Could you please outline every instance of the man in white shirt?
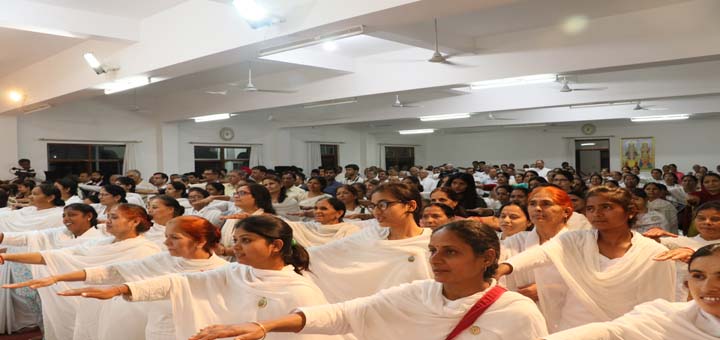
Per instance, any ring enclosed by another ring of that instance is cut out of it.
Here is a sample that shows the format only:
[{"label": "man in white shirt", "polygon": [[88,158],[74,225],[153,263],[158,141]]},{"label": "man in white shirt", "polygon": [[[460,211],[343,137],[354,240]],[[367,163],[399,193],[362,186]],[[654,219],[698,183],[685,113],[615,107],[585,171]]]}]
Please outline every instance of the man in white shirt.
[{"label": "man in white shirt", "polygon": [[435,189],[437,185],[437,181],[433,179],[428,170],[422,169],[423,170],[419,170],[419,176],[420,182],[423,188],[423,192],[430,192]]},{"label": "man in white shirt", "polygon": [[489,168],[488,173],[487,171],[488,177],[481,183],[485,185],[492,184],[497,184],[497,169],[493,167],[488,166]]},{"label": "man in white shirt", "polygon": [[362,178],[359,174],[359,166],[355,164],[349,164],[345,166],[345,176],[342,181],[343,184],[350,185],[357,183],[362,183],[364,182]]},{"label": "man in white shirt", "polygon": [[226,177],[229,182],[224,184],[225,188],[225,195],[231,197],[234,195],[237,190],[241,185],[246,183],[246,177],[247,177],[246,173],[240,170],[232,170],[228,172]]},{"label": "man in white shirt", "polygon": [[281,180],[283,186],[286,190],[286,194],[288,198],[292,198],[299,202],[307,197],[307,192],[301,188],[295,185],[297,179],[297,175],[292,172],[285,172],[282,176]]},{"label": "man in white shirt", "polygon": [[478,183],[482,184],[485,180],[489,179],[488,170],[492,167],[482,162],[479,162],[478,167],[478,169],[473,175],[475,182]]},{"label": "man in white shirt", "polygon": [[135,188],[135,192],[139,194],[153,194],[157,192],[156,187],[147,181],[143,181],[142,176],[139,170],[133,169],[127,171],[126,176],[132,179],[136,184]]},{"label": "man in white shirt", "polygon": [[535,168],[530,169],[533,170],[537,172],[539,176],[547,179],[547,173],[552,170],[549,168],[545,168],[545,165],[544,160],[536,160],[535,164]]},{"label": "man in white shirt", "polygon": [[153,174],[153,175],[150,179],[150,183],[155,186],[157,192],[160,192],[165,190],[167,186],[167,184],[169,180],[169,176],[166,174],[162,172],[157,172]]}]

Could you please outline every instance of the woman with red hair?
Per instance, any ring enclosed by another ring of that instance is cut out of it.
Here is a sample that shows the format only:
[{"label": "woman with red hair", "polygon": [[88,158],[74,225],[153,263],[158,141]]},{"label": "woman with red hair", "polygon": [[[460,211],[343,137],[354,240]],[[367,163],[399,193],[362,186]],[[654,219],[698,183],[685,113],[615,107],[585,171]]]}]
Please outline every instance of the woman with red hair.
[{"label": "woman with red hair", "polygon": [[[674,301],[675,273],[674,263],[655,262],[651,259],[666,250],[663,246],[631,230],[631,222],[634,217],[631,194],[626,190],[618,188],[597,187],[590,190],[587,196],[586,214],[595,229],[564,232],[538,247],[533,248],[512,257],[504,263],[500,264],[497,273],[498,278],[516,271],[520,272],[544,266],[551,266],[559,280],[545,283],[546,277],[536,276],[538,294],[541,302],[541,308],[551,333],[595,322],[606,322],[625,314],[638,304],[659,298]],[[550,218],[548,214],[536,216],[536,220]],[[540,203],[551,205],[551,201]]]},{"label": "woman with red hair", "polygon": [[[60,282],[84,281],[85,283],[103,285],[137,281],[174,273],[183,273],[204,271],[224,266],[227,262],[213,253],[213,249],[220,241],[220,230],[207,220],[198,216],[181,216],[172,219],[167,223],[165,231],[166,239],[164,243],[168,251],[133,261],[104,265],[38,279],[13,286],[29,286],[33,288],[43,287]],[[92,339],[112,340],[117,339],[140,339],[169,340],[176,339],[172,319],[172,308],[168,301],[149,302],[140,304],[131,304],[119,299],[103,302],[99,313],[95,317],[98,321],[97,333],[88,335]]]}]

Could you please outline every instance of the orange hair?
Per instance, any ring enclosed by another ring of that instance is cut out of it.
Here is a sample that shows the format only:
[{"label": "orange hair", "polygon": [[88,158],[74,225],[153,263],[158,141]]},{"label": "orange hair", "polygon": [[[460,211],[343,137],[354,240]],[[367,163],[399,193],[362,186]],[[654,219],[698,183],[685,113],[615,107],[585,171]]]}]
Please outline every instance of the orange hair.
[{"label": "orange hair", "polygon": [[548,193],[551,195],[553,203],[560,206],[564,209],[569,208],[571,211],[574,210],[570,196],[565,191],[558,187],[549,185],[547,186],[536,187],[534,190],[532,190],[527,199],[530,200],[539,193],[543,192]]},{"label": "orange hair", "polygon": [[206,219],[199,216],[193,216],[189,215],[187,216],[181,216],[173,218],[171,221],[186,234],[192,238],[195,242],[206,242],[203,249],[209,252],[217,245],[221,237],[220,229],[218,228]]}]

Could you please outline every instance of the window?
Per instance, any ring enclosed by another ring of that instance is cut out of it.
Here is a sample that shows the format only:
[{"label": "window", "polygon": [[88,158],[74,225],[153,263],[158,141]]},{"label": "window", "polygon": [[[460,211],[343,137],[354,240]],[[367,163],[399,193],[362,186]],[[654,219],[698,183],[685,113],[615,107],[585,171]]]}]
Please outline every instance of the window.
[{"label": "window", "polygon": [[194,146],[195,172],[200,173],[206,169],[221,169],[234,170],[239,169],[244,166],[249,166],[249,162],[251,147],[231,146]]},{"label": "window", "polygon": [[81,172],[100,171],[103,175],[118,174],[122,173],[125,149],[125,145],[93,144],[67,144],[47,143],[48,167],[48,180],[54,180],[72,174],[78,174]]},{"label": "window", "polygon": [[385,146],[385,160],[386,168],[396,167],[399,170],[407,170],[415,164],[414,153],[414,147],[405,147]]},{"label": "window", "polygon": [[332,168],[337,168],[339,163],[338,158],[338,145],[332,144],[321,144],[320,147],[321,158],[321,162],[323,169]]}]

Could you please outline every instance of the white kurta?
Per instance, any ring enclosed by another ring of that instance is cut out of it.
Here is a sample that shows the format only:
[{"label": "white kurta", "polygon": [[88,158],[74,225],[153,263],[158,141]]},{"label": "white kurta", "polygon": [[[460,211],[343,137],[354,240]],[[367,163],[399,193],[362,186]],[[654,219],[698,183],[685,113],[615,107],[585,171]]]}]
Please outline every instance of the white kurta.
[{"label": "white kurta", "polygon": [[[543,282],[553,282],[553,289],[566,289],[561,281],[556,279],[560,276],[551,264],[543,265],[527,270],[516,271],[502,278],[501,284],[505,284],[506,288],[515,291],[519,288],[532,284],[536,282],[535,277],[544,277]],[[536,230],[517,233],[501,242],[501,252],[499,262],[503,262],[508,259],[527,250],[540,246],[540,239]],[[556,236],[562,234],[569,230],[563,227]],[[543,306],[546,302],[541,300],[539,305]]]},{"label": "white kurta", "polygon": [[720,319],[701,310],[695,301],[673,303],[659,299],[636,306],[631,312],[630,312],[610,322],[594,323],[553,334],[543,338],[549,340],[668,340],[707,340],[720,338]]},{"label": "white kurta", "polygon": [[65,204],[66,206],[72,204],[79,203],[83,203],[83,201],[79,196],[75,195],[73,195],[67,200],[65,200]]},{"label": "white kurta", "polygon": [[[370,296],[330,305],[300,308],[306,317],[306,326],[300,333],[339,334],[353,332],[359,339],[368,340],[402,339],[423,340],[431,340],[444,339],[460,321],[469,310],[487,291],[483,291],[467,297],[455,300],[448,300],[442,294],[443,284],[430,280],[421,280],[386,289]],[[545,321],[535,305],[530,299],[513,292],[506,292],[489,307],[473,324],[471,328],[480,329],[477,337],[469,327],[454,339],[458,340],[482,339],[487,340],[534,340],[547,334]]]},{"label": "white kurta", "polygon": [[673,205],[673,204],[663,199],[657,199],[653,201],[648,201],[647,208],[650,210],[656,211],[662,214],[666,218],[669,227],[668,231],[677,235],[678,231],[678,226],[677,211]]},{"label": "white kurta", "polygon": [[[75,271],[91,267],[138,259],[158,253],[162,250],[154,243],[141,236],[113,243],[114,237],[108,237],[96,240],[74,247],[40,252],[46,263],[48,272],[53,275]],[[93,335],[97,334],[98,321],[97,317],[101,302],[97,300],[74,297],[64,297],[51,300],[42,299],[44,309],[54,320],[50,326],[53,332],[45,335],[48,339],[64,340],[69,339],[79,340],[98,339]],[[60,282],[54,285],[39,290],[61,291],[81,287],[80,283],[72,282]]]},{"label": "white kurta", "polygon": [[306,208],[304,209],[310,208],[314,208],[317,201],[324,198],[331,198],[332,196],[328,194],[323,193],[323,194],[318,196],[312,197],[307,197],[299,202],[300,209],[301,208]]},{"label": "white kurta", "polygon": [[294,216],[289,216],[288,213],[296,213],[300,212],[300,209],[298,203],[294,198],[286,197],[282,203],[272,203],[272,205],[275,210],[277,215],[291,220],[298,220],[301,218]]},{"label": "white kurta", "polygon": [[409,282],[426,279],[434,277],[428,261],[429,256],[428,245],[432,231],[428,228],[423,228],[422,235],[400,240],[387,240],[390,229],[376,225],[364,228],[359,232],[348,237],[331,242],[324,245],[309,248],[310,258],[310,275],[325,294],[328,300],[333,303],[370,295],[382,289]]},{"label": "white kurta", "polygon": [[602,322],[609,321],[629,311],[637,304],[659,298],[674,300],[675,278],[675,263],[653,261],[652,258],[666,250],[663,246],[634,232],[632,236],[632,247],[620,258],[609,260],[600,254],[597,244],[598,230],[568,232],[557,236],[543,245],[517,255],[507,261],[516,270],[522,271],[541,265],[552,263],[569,289],[565,291],[549,290],[545,289],[547,285],[541,281],[542,277],[536,277],[539,297],[545,301],[554,301],[543,312],[551,332],[574,327],[591,322]]},{"label": "white kurta", "polygon": [[589,230],[593,228],[591,224],[585,215],[575,212],[573,212],[567,222],[567,228],[569,231],[580,230]]},{"label": "white kurta", "polygon": [[166,247],[164,243],[166,239],[165,233],[166,227],[162,225],[156,224],[158,223],[154,223],[149,230],[143,234],[147,239],[157,244],[162,250],[166,250]]},{"label": "white kurta", "polygon": [[30,206],[18,210],[14,210],[0,215],[0,232],[20,232],[45,229],[64,225],[63,224],[62,216],[64,207],[55,207],[39,210],[35,206]]},{"label": "white kurta", "polygon": [[[308,279],[294,272],[291,266],[287,266],[281,270],[262,270],[235,263],[217,269],[200,273],[178,274],[169,275],[147,280],[127,283],[132,294],[129,298],[133,301],[148,301],[164,299],[170,300],[177,339],[186,339],[204,327],[214,324],[234,324],[245,322],[267,320],[281,317],[297,307],[317,305],[326,303],[322,292]],[[284,333],[269,333],[265,339],[304,340],[320,340],[341,339],[338,337],[313,336]]]},{"label": "white kurta", "polygon": [[[140,340],[144,339],[155,340],[172,340],[176,339],[172,317],[172,309],[169,301],[161,301],[133,304],[129,303],[118,297],[102,304],[99,316],[99,330],[97,338],[104,340],[123,340],[127,339]],[[85,270],[86,274],[86,282],[92,284],[119,284],[130,281],[137,281],[174,273],[200,272],[215,269],[229,263],[214,254],[208,259],[201,259],[195,260],[172,256],[166,251],[140,260],[118,263],[107,266],[89,268]]]},{"label": "white kurta", "polygon": [[126,195],[126,200],[129,204],[133,204],[138,205],[144,208],[146,208],[146,206],[145,202],[140,194],[127,192]]},{"label": "white kurta", "polygon": [[202,217],[206,219],[212,223],[212,224],[217,226],[222,225],[220,217],[223,213],[219,210],[208,205],[199,210],[193,209],[189,210],[191,211],[186,215],[198,216]]},{"label": "white kurta", "polygon": [[342,222],[337,224],[331,224],[325,225],[318,222],[296,222],[286,220],[293,230],[293,237],[298,243],[304,247],[308,247],[322,245],[338,239],[341,239],[360,231],[361,228],[357,225],[346,222]]},{"label": "white kurta", "polygon": [[645,213],[639,213],[636,217],[635,223],[633,224],[632,229],[637,232],[642,234],[653,228],[660,228],[667,231],[670,231],[669,225],[665,217],[660,212],[649,210]]}]

